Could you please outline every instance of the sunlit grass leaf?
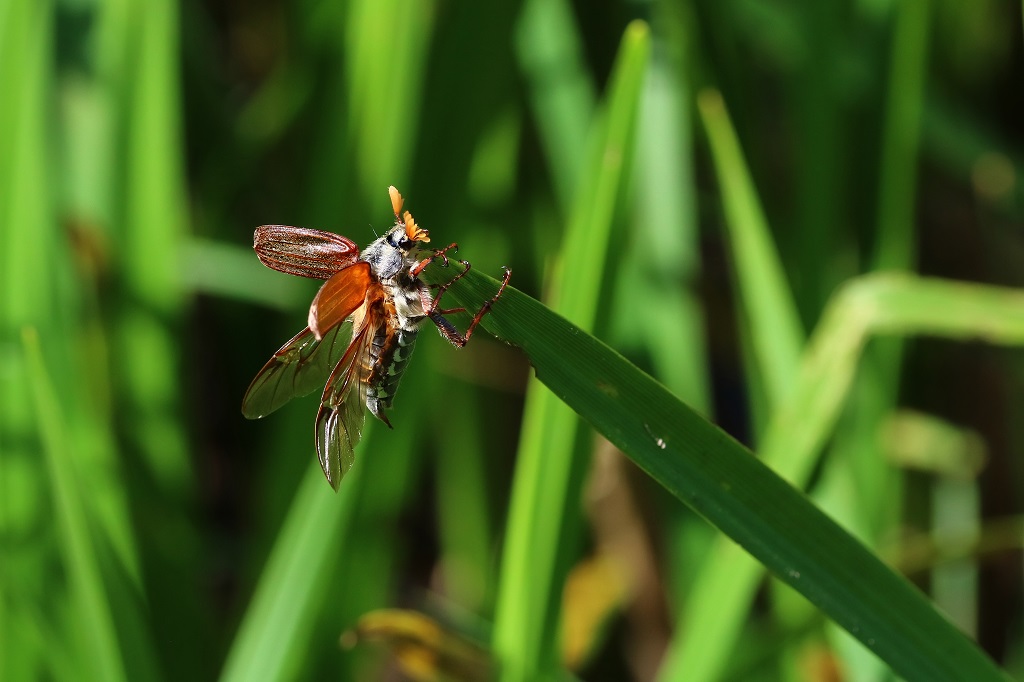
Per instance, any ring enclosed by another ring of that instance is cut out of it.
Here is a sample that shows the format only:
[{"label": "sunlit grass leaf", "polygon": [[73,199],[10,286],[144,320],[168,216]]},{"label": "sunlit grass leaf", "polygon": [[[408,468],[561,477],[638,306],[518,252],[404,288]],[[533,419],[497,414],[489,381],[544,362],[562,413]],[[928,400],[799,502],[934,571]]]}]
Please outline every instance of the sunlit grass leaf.
[{"label": "sunlit grass leaf", "polygon": [[74,447],[68,439],[60,405],[46,368],[37,332],[32,328],[26,328],[23,337],[39,430],[43,444],[52,491],[63,562],[69,578],[69,591],[74,611],[75,632],[79,646],[79,661],[92,671],[84,676],[107,680],[127,679],[119,643],[99,561],[88,523],[92,515],[84,502],[81,476],[76,476],[77,467],[73,457]]},{"label": "sunlit grass leaf", "polygon": [[[532,299],[510,288],[483,322],[486,329],[525,351],[542,382],[665,488],[729,536],[777,576],[796,589],[908,679],[957,680],[1003,679],[997,667],[968,639],[943,618],[917,589],[891,570],[737,442],[697,414],[613,350]],[[1024,338],[1024,295],[975,287],[950,298],[958,289],[947,284],[926,282],[918,289],[905,281],[880,278],[849,292],[844,305],[854,302],[869,312],[885,300],[878,317],[879,328],[891,332],[900,321],[893,318],[909,296],[919,316],[926,300],[935,314],[918,331],[984,335],[991,339]],[[808,400],[822,402],[822,423],[827,429],[844,389],[832,385],[831,375],[840,368],[849,376],[864,339],[840,343],[838,354],[814,345],[801,379],[807,385],[793,397],[793,409],[808,408]],[[468,308],[492,295],[498,283],[472,270],[449,295]],[[849,317],[849,324],[862,325],[865,310]],[[959,322],[949,316],[950,310],[969,310]],[[1005,322],[995,329],[991,319],[996,312]],[[974,326],[982,319],[990,321],[985,327]]]},{"label": "sunlit grass leaf", "polygon": [[733,277],[737,285],[742,314],[748,333],[753,365],[751,373],[759,373],[765,392],[765,400],[770,410],[791,391],[803,343],[803,332],[787,279],[758,196],[721,96],[717,91],[705,90],[698,95],[698,107],[710,144],[723,199],[729,245],[733,260]]},{"label": "sunlit grass leaf", "polygon": [[[335,495],[318,467],[310,466],[299,489],[240,626],[221,675],[222,680],[291,679],[301,667],[302,656],[308,646],[308,637],[323,604],[328,572],[341,548],[345,546],[361,479],[361,468],[357,467],[347,476],[339,493]],[[367,437],[362,446],[367,446],[371,439]]]}]

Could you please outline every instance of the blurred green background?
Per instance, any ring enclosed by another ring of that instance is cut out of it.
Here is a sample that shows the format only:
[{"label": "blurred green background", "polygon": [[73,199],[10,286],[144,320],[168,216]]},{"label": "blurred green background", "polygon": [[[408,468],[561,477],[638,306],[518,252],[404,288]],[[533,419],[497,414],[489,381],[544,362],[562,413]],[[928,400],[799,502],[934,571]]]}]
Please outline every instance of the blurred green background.
[{"label": "blurred green background", "polygon": [[[391,414],[394,432],[371,425],[338,495],[323,480],[313,450],[313,395],[256,423],[238,411],[246,386],[272,352],[303,327],[316,284],[263,269],[250,248],[255,225],[281,223],[336,231],[363,245],[391,223],[386,187],[394,183],[436,245],[456,241],[477,270],[496,276],[508,264],[516,288],[549,303],[635,362],[689,404],[756,450],[794,383],[799,357],[838,287],[865,273],[893,270],[1013,288],[1024,286],[1024,53],[1022,4],[1011,0],[726,0],[599,2],[273,1],[0,0],[0,680],[45,679],[474,679],[495,674],[493,659],[518,661],[508,674],[591,679],[889,680],[887,668],[786,589],[764,580],[755,598],[726,607],[730,585],[713,585],[716,533],[571,416],[555,417],[523,354],[482,334],[460,352],[426,329]],[[1024,676],[1024,354],[963,338],[991,336],[983,313],[1000,314],[970,291],[971,331],[917,339],[917,299],[899,302],[884,338],[868,343],[844,407],[801,482],[820,505],[924,591],[1009,674]],[[362,622],[354,649],[338,642],[366,614],[385,607],[427,613],[450,633],[421,649],[430,627],[387,612]],[[530,497],[528,461],[568,461],[559,490]],[[535,647],[516,635],[514,604],[540,603]],[[541,575],[516,576],[517,555],[550,553]],[[704,616],[729,611],[734,625],[716,626]]]}]

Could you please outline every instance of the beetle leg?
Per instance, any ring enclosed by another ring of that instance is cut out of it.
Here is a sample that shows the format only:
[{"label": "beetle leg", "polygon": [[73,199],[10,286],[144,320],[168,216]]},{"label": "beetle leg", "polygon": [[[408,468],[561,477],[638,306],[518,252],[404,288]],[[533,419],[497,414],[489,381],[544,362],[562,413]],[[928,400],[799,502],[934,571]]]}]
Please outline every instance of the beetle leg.
[{"label": "beetle leg", "polygon": [[435,251],[429,256],[418,263],[410,269],[410,273],[413,278],[418,277],[421,272],[434,260],[438,258],[442,259],[442,267],[448,267],[450,263],[447,254],[448,250],[453,250],[456,254],[458,251],[458,244],[454,242],[441,249]]},{"label": "beetle leg", "polygon": [[444,310],[438,311],[437,307],[442,296],[452,284],[467,274],[471,268],[471,264],[467,261],[461,259],[460,263],[464,266],[464,270],[446,283],[438,286],[438,291],[434,297],[432,305],[428,311],[428,315],[435,312],[444,313]]},{"label": "beetle leg", "polygon": [[505,273],[500,287],[496,294],[482,305],[473,318],[464,335],[459,333],[452,323],[444,317],[442,313],[460,311],[465,309],[441,310],[436,310],[441,295],[448,286],[466,272],[462,273],[446,285],[441,290],[426,313],[429,318],[434,322],[442,336],[455,346],[460,348],[465,346],[483,317],[500,297],[508,284],[512,271],[506,267],[502,267]]}]

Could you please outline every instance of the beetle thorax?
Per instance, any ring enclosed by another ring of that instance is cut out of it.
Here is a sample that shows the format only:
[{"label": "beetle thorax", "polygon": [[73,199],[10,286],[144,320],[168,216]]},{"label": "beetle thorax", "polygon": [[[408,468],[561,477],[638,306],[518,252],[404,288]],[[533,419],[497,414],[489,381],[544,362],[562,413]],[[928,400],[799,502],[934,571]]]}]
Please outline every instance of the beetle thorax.
[{"label": "beetle thorax", "polygon": [[370,264],[371,269],[383,288],[385,296],[385,308],[389,314],[394,316],[391,321],[393,328],[411,331],[417,329],[425,318],[421,296],[422,283],[411,275],[411,269],[417,265],[418,243],[407,238],[404,226],[396,225],[387,233],[366,247],[359,258]]}]

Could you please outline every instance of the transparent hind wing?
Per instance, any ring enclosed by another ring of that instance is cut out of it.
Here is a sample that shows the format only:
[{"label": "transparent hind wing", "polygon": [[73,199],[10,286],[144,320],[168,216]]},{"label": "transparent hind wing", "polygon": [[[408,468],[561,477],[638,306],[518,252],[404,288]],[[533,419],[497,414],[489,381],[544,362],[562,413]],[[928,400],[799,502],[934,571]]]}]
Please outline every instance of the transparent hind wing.
[{"label": "transparent hind wing", "polygon": [[271,413],[293,398],[307,395],[324,384],[335,365],[339,363],[351,343],[352,323],[347,321],[327,331],[319,342],[308,327],[284,344],[270,359],[255,377],[246,392],[242,402],[242,414],[249,419],[258,419]]},{"label": "transparent hind wing", "polygon": [[365,408],[367,383],[371,369],[369,347],[376,330],[376,325],[366,323],[356,335],[341,361],[337,365],[325,388],[315,424],[317,455],[328,482],[337,490],[343,477],[350,469],[354,461],[354,449],[360,440],[365,420]]}]

